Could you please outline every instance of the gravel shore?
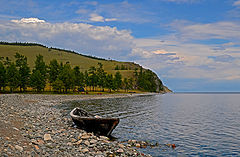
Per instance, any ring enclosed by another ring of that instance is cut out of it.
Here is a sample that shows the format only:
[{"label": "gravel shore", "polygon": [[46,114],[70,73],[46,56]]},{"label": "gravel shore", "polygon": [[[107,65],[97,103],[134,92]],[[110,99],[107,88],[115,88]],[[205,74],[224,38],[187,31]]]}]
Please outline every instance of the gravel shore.
[{"label": "gravel shore", "polygon": [[60,109],[55,106],[67,101],[76,100],[98,99],[137,96],[142,94],[127,94],[105,95],[57,95],[25,94],[5,94],[0,96],[0,156],[65,156],[63,157],[72,156],[91,156],[95,157],[116,156],[149,156],[141,153],[129,146],[116,141],[110,141],[107,137],[103,136],[98,137],[92,134],[76,128],[72,127],[72,121],[66,112]]}]

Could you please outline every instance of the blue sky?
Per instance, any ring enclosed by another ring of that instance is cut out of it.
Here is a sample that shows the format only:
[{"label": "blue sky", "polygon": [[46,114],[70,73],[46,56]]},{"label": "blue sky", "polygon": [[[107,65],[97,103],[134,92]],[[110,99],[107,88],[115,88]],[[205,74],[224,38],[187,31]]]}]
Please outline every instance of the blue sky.
[{"label": "blue sky", "polygon": [[0,0],[0,40],[13,42],[17,41],[22,42],[36,42],[49,46],[67,49],[74,50],[80,53],[124,61],[133,61],[153,70],[163,80],[164,84],[174,91],[180,92],[181,91],[240,91],[240,0],[133,0],[125,1],[127,0],[82,1],[60,0],[42,1],[24,0],[20,1],[14,0]]}]

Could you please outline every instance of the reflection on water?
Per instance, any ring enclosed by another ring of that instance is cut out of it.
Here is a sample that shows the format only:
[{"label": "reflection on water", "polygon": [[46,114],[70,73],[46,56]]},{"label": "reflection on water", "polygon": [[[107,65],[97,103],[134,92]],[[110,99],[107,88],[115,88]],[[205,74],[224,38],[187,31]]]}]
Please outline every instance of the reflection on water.
[{"label": "reflection on water", "polygon": [[[164,95],[144,96],[141,97],[125,98],[83,101],[77,101],[71,102],[71,106],[68,110],[78,106],[92,113],[105,117],[118,117],[121,119],[118,127],[114,130],[113,135],[122,141],[124,140],[133,139],[147,141],[153,143],[160,143],[160,146],[153,148],[140,149],[144,152],[156,156],[182,155],[187,156],[240,156],[240,111],[239,98],[240,94],[168,94]],[[162,146],[167,143],[176,144],[176,149],[172,149]]]}]

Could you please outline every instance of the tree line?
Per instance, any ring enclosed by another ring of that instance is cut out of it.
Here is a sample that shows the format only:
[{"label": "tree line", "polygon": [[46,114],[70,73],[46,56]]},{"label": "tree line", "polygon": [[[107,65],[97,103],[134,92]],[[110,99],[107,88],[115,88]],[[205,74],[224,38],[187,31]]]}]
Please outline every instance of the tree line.
[{"label": "tree line", "polygon": [[13,62],[7,57],[5,58],[1,57],[0,62],[0,91],[4,91],[6,87],[9,87],[10,92],[14,92],[17,88],[21,92],[25,92],[28,87],[30,87],[34,90],[38,92],[44,91],[44,90],[48,82],[53,90],[62,93],[66,93],[70,91],[85,91],[88,89],[91,91],[96,91],[97,89],[103,91],[107,88],[110,93],[113,90],[125,89],[126,90],[132,89],[132,85],[133,79],[126,79],[125,77],[122,82],[122,76],[120,72],[116,72],[115,75],[105,73],[102,63],[98,63],[97,67],[92,66],[86,72],[81,72],[79,66],[71,67],[69,63],[64,64],[59,62],[55,59],[50,61],[48,65],[44,62],[42,55],[37,55],[36,58],[34,67],[31,71],[27,61],[27,57],[24,56],[18,53],[14,56],[17,61]]},{"label": "tree line", "polygon": [[60,63],[55,59],[51,60],[48,66],[44,61],[43,56],[39,54],[36,57],[35,64],[32,70],[30,68],[27,61],[27,57],[16,52],[15,56],[15,62],[11,61],[7,56],[6,58],[0,57],[0,91],[4,92],[7,86],[10,92],[15,92],[18,88],[20,92],[26,92],[28,87],[37,92],[41,92],[45,90],[47,83],[53,91],[61,93],[67,93],[71,91],[83,92],[90,91],[100,91],[104,92],[105,90],[109,91],[107,92],[118,91],[123,88],[127,93],[128,90],[135,89],[147,91],[156,92],[156,84],[154,80],[154,73],[149,70],[143,71],[142,67],[139,72],[135,69],[134,77],[130,78],[123,78],[120,72],[118,71],[114,74],[109,74],[103,70],[103,63],[98,63],[96,67],[92,66],[87,70],[81,73],[79,65],[72,68],[69,62],[63,64],[62,62]]}]

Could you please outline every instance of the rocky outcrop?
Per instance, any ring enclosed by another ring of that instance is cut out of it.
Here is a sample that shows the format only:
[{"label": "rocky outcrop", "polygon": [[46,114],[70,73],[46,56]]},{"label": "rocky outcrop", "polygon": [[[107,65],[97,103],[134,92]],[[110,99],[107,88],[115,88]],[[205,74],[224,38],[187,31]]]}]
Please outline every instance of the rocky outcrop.
[{"label": "rocky outcrop", "polygon": [[156,88],[156,92],[161,93],[170,93],[173,91],[168,88],[169,87],[164,86],[162,82],[156,74],[154,73]]}]

